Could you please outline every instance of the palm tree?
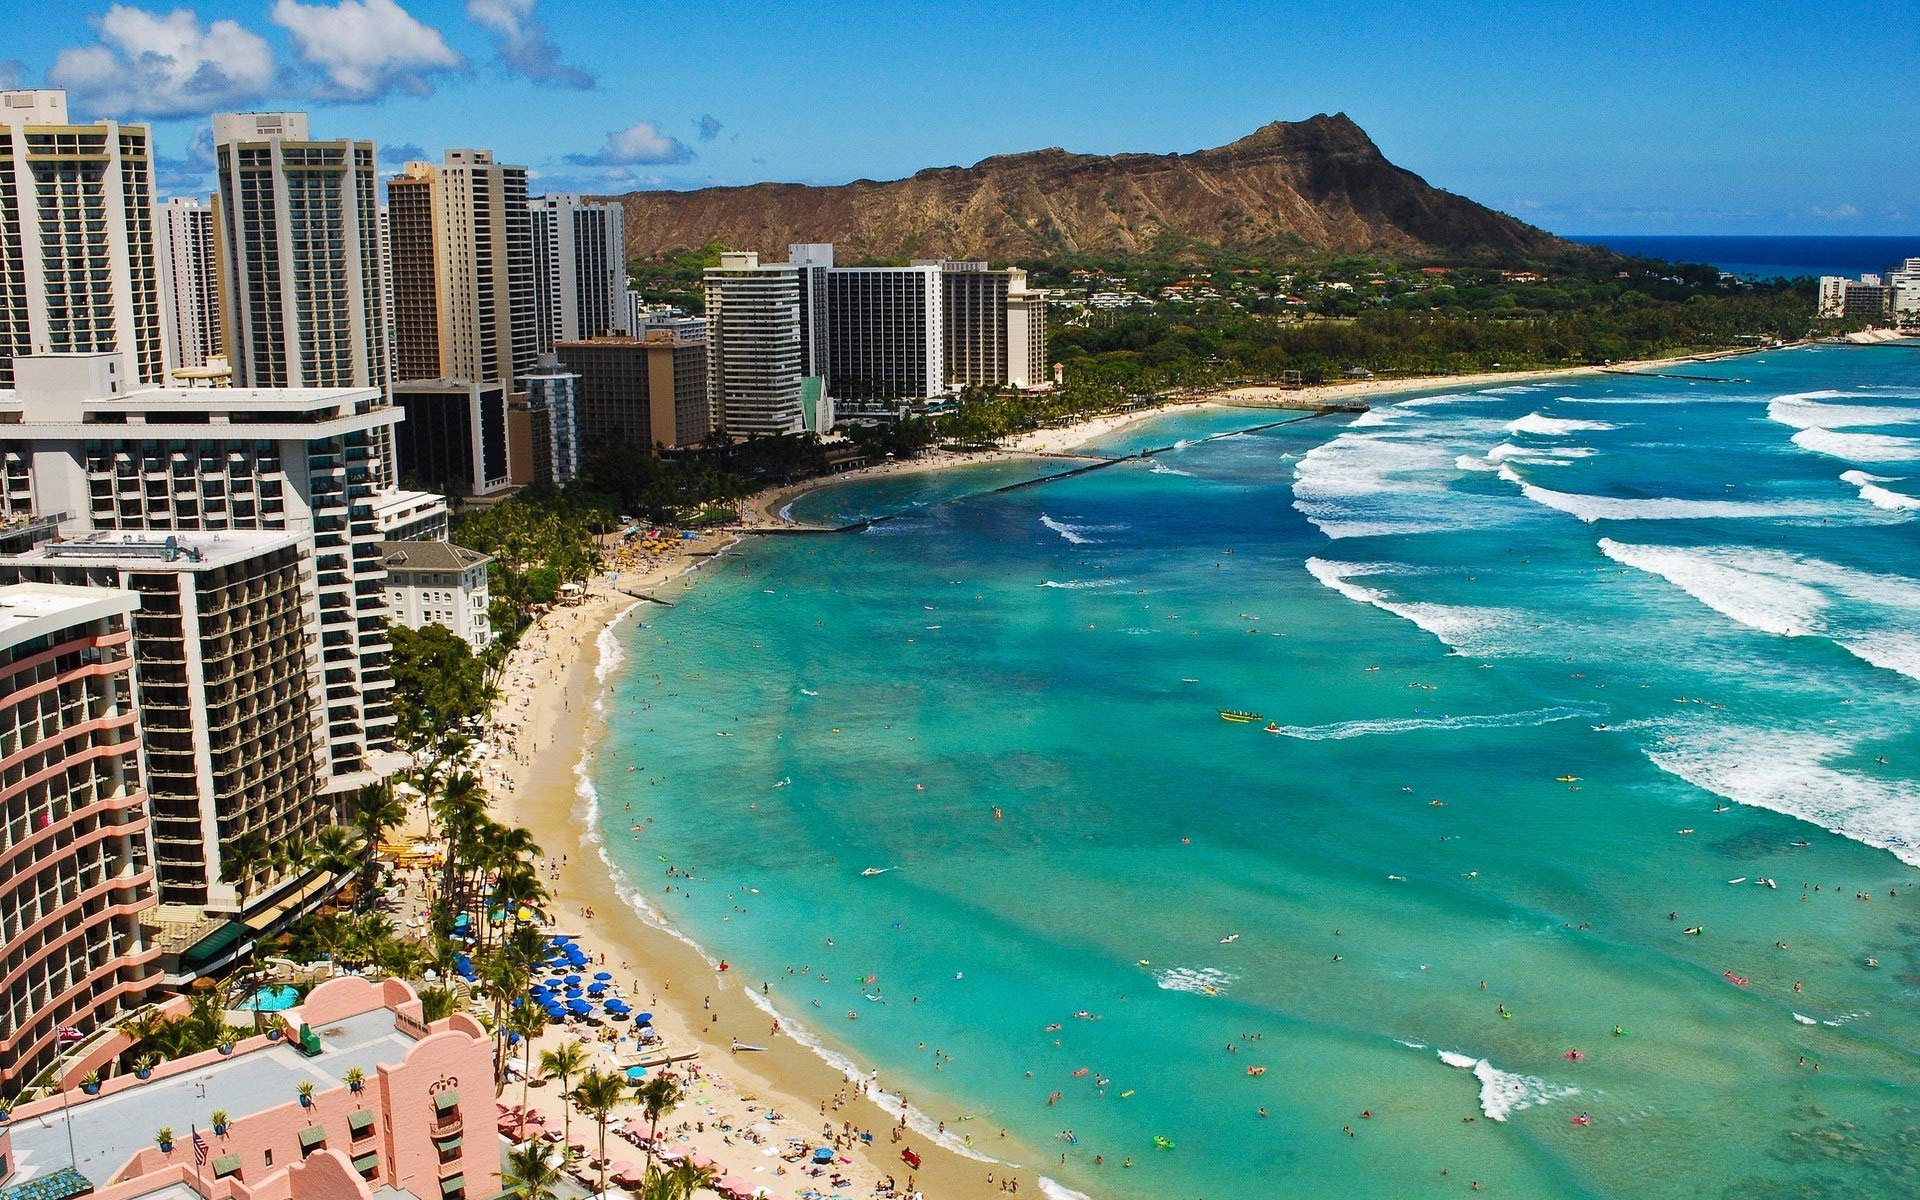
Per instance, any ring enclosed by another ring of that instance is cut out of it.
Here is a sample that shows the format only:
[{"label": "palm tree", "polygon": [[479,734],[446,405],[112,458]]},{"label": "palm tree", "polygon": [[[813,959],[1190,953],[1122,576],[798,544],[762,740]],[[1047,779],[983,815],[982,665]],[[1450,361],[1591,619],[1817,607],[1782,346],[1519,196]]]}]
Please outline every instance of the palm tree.
[{"label": "palm tree", "polygon": [[668,1172],[667,1177],[679,1200],[690,1200],[696,1191],[709,1186],[717,1180],[718,1172],[713,1168],[694,1165],[690,1158],[682,1161]]},{"label": "palm tree", "polygon": [[529,1002],[523,1002],[508,1012],[507,1025],[510,1031],[520,1035],[523,1053],[523,1085],[521,1109],[523,1116],[527,1110],[528,1092],[532,1070],[532,1055],[533,1039],[544,1030],[547,1022],[544,1012]]},{"label": "palm tree", "polygon": [[505,952],[494,952],[480,962],[478,972],[482,985],[492,1004],[492,1021],[496,1070],[496,1094],[505,1087],[504,1039],[508,1030],[507,1007],[510,1001],[525,994],[531,978],[531,969]]},{"label": "palm tree", "polygon": [[570,1039],[554,1049],[542,1052],[540,1058],[540,1069],[543,1074],[558,1079],[561,1087],[563,1116],[563,1141],[570,1145],[570,1120],[571,1108],[566,1102],[566,1096],[570,1082],[586,1064],[588,1059],[586,1049],[578,1039]]},{"label": "palm tree", "polygon": [[331,877],[338,877],[358,870],[361,865],[361,847],[359,837],[352,829],[342,825],[329,825],[316,832],[306,859],[307,865]]},{"label": "palm tree", "polygon": [[551,1144],[541,1139],[530,1139],[508,1150],[503,1165],[501,1181],[504,1192],[524,1200],[557,1200],[564,1175],[562,1164],[553,1157]]},{"label": "palm tree", "polygon": [[602,1072],[596,1067],[590,1069],[574,1092],[572,1097],[582,1110],[595,1118],[598,1128],[599,1191],[604,1193],[607,1188],[605,1142],[609,1115],[624,1097],[626,1088],[624,1079],[615,1074]]},{"label": "palm tree", "polygon": [[646,1164],[648,1171],[652,1171],[655,1158],[654,1147],[661,1120],[682,1100],[682,1089],[671,1075],[657,1074],[646,1079],[637,1090],[637,1097],[646,1115],[651,1133],[646,1146]]},{"label": "palm tree", "polygon": [[221,848],[221,878],[223,882],[237,885],[240,907],[244,911],[249,894],[258,875],[272,864],[272,853],[263,835],[257,830],[248,830],[228,840]]}]

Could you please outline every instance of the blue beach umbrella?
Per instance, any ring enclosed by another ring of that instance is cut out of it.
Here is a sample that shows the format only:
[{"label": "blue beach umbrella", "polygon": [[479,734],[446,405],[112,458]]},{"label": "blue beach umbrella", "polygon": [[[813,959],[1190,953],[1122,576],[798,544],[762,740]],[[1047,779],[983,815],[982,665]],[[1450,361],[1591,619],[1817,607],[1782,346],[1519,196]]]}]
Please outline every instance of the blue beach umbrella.
[{"label": "blue beach umbrella", "polygon": [[636,1015],[635,1020],[638,1024],[646,1025],[651,1023],[654,1015],[649,1012],[643,1012]]},{"label": "blue beach umbrella", "polygon": [[593,979],[604,982],[610,981],[614,978],[610,972],[601,971],[594,974]]},{"label": "blue beach umbrella", "polygon": [[591,1006],[587,1001],[576,999],[568,1002],[567,1009],[577,1015],[585,1015],[591,1012]]},{"label": "blue beach umbrella", "polygon": [[637,1082],[646,1076],[647,1072],[647,1068],[643,1066],[633,1066],[626,1069],[626,1078],[631,1082]]}]

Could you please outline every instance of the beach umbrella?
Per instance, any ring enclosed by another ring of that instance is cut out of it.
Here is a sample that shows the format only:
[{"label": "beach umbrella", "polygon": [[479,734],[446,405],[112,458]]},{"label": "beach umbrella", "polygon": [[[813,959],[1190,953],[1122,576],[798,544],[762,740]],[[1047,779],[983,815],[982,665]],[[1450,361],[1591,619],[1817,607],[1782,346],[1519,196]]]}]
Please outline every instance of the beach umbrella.
[{"label": "beach umbrella", "polygon": [[636,1015],[634,1019],[638,1023],[644,1025],[650,1024],[654,1016],[649,1012],[643,1012]]},{"label": "beach umbrella", "polygon": [[597,973],[592,977],[596,980],[605,982],[613,980],[613,976],[610,972],[602,971]]},{"label": "beach umbrella", "polygon": [[568,1002],[567,1009],[576,1015],[585,1015],[591,1011],[591,1006],[587,1001],[576,999]]},{"label": "beach umbrella", "polygon": [[647,1068],[643,1066],[633,1066],[626,1069],[625,1076],[631,1082],[636,1083],[647,1075]]},{"label": "beach umbrella", "polygon": [[817,1163],[824,1164],[832,1162],[835,1156],[835,1151],[828,1147],[817,1147],[812,1151],[813,1160]]},{"label": "beach umbrella", "polygon": [[596,997],[604,995],[605,991],[604,985],[598,983],[594,983],[587,988],[587,995]]},{"label": "beach umbrella", "polygon": [[558,947],[566,945],[572,941],[572,935],[552,935],[549,940],[549,945]]},{"label": "beach umbrella", "polygon": [[582,976],[576,973],[566,975],[564,982],[571,986],[578,986],[582,981]]}]

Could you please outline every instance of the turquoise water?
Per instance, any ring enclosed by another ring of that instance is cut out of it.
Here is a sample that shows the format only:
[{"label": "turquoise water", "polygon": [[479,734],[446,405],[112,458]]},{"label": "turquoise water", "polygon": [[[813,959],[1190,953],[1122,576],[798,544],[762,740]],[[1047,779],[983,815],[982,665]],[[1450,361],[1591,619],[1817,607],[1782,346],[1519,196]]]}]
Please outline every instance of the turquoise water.
[{"label": "turquoise water", "polygon": [[[665,918],[771,991],[778,1009],[986,1152],[1039,1165],[1063,1186],[1100,1196],[1406,1196],[1469,1187],[1527,1197],[1816,1197],[1912,1195],[1920,1178],[1920,1001],[1912,866],[1920,861],[1920,539],[1920,356],[1908,348],[1782,351],[1690,369],[1741,383],[1605,377],[1466,391],[1201,443],[1268,414],[1214,411],[1129,429],[1116,446],[1191,444],[1156,458],[1004,494],[963,499],[968,471],[847,486],[802,502],[795,515],[905,513],[860,535],[759,540],[621,640],[629,655],[609,680],[609,732],[593,763],[607,853]],[[1258,710],[1262,723],[1224,723],[1220,708]]]},{"label": "turquoise water", "polygon": [[300,994],[297,989],[287,985],[270,985],[255,990],[238,1007],[244,1011],[273,1012],[288,1009],[299,1003]]}]

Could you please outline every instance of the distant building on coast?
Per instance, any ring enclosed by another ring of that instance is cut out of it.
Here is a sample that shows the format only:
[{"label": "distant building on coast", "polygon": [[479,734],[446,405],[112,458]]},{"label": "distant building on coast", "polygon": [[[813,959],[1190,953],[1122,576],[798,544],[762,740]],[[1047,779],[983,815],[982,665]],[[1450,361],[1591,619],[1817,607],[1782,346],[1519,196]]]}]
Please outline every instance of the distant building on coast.
[{"label": "distant building on coast", "polygon": [[953,385],[1035,387],[1046,382],[1046,293],[1029,289],[1024,269],[991,270],[987,262],[972,260],[916,260],[916,265],[935,265],[941,269],[945,372],[947,382]]},{"label": "distant building on coast", "polygon": [[826,273],[827,385],[836,402],[881,403],[943,395],[947,387],[943,271],[938,264],[903,267],[830,268]]},{"label": "distant building on coast", "polygon": [[797,433],[805,428],[802,400],[804,365],[800,269],[788,263],[762,263],[757,253],[723,253],[719,265],[704,271],[707,315],[707,392],[713,424],[732,438]]},{"label": "distant building on coast", "polygon": [[1862,274],[1856,279],[1826,275],[1819,278],[1817,314],[1820,318],[1878,321],[1893,317],[1920,313],[1920,257],[1908,257],[1880,274]]},{"label": "distant building on coast", "polygon": [[113,354],[112,374],[119,389],[164,383],[167,367],[166,336],[154,233],[154,155],[150,126],[104,121],[84,125],[69,122],[66,92],[58,90],[0,90],[0,389],[13,386],[13,360],[28,354],[82,352]]},{"label": "distant building on coast", "polygon": [[[140,713],[133,691],[130,622],[142,599],[126,589],[23,583],[0,587],[0,758],[13,765],[0,785],[0,811],[6,814],[7,834],[0,842],[0,1098],[13,1097],[51,1063],[63,1044],[62,1029],[88,1028],[141,1006],[161,979],[157,950],[147,943],[141,924],[155,905],[147,800],[140,767]],[[0,1185],[5,1184],[9,1157],[0,1146]]]},{"label": "distant building on coast", "polygon": [[644,447],[680,448],[704,443],[713,428],[709,396],[710,348],[703,323],[694,318],[681,327],[648,328],[642,337],[619,334],[558,343],[554,352],[563,370],[578,376],[575,418],[578,443],[593,447],[623,440]]}]

